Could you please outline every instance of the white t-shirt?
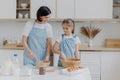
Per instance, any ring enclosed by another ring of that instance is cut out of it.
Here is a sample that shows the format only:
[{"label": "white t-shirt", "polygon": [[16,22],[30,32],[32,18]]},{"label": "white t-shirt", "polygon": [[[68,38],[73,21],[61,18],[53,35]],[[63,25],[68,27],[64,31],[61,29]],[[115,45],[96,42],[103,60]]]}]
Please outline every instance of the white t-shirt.
[{"label": "white t-shirt", "polygon": [[[35,22],[35,24],[34,24],[34,21],[30,21],[26,23],[23,31],[23,34],[22,35],[29,36],[29,34],[31,31],[32,30],[32,27],[39,28],[39,29],[46,29],[46,32],[47,32],[47,38],[52,38],[53,37],[53,34],[52,34],[52,26],[49,23],[40,24]],[[34,25],[34,26],[33,26]]]},{"label": "white t-shirt", "polygon": [[[76,36],[75,39],[76,42],[74,43],[77,44],[81,43],[79,37]],[[62,34],[59,38],[58,37],[56,41],[59,43],[61,43],[62,39]],[[64,34],[64,38],[73,38],[73,35],[69,36],[65,36]]]}]

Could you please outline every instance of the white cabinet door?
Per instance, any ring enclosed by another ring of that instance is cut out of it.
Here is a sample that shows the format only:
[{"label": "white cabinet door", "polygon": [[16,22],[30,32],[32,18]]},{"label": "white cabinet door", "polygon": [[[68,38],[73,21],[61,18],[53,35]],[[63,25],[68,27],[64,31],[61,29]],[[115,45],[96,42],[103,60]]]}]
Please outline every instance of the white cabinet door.
[{"label": "white cabinet door", "polygon": [[84,66],[88,67],[89,68],[92,80],[100,80],[100,52],[88,51],[81,51],[81,65]]},{"label": "white cabinet door", "polygon": [[74,18],[74,0],[57,0],[57,18]]},{"label": "white cabinet door", "polygon": [[13,53],[17,53],[20,61],[20,64],[23,65],[23,50],[0,50],[0,64],[2,64],[6,61],[10,59],[11,59],[11,57]]},{"label": "white cabinet door", "polygon": [[31,10],[30,15],[31,13],[31,18],[36,18],[36,14],[37,10],[41,7],[39,6],[47,6],[51,9],[52,15],[51,13],[51,18],[55,18],[56,10],[56,0],[31,0]]},{"label": "white cabinet door", "polygon": [[112,14],[113,8],[112,9],[113,1],[114,0],[75,0],[75,18],[112,18]]},{"label": "white cabinet door", "polygon": [[7,19],[11,18],[15,19],[16,17],[16,0],[0,0],[0,19],[4,19],[7,18]]},{"label": "white cabinet door", "polygon": [[120,80],[120,52],[105,52],[102,54],[101,61],[101,80]]}]

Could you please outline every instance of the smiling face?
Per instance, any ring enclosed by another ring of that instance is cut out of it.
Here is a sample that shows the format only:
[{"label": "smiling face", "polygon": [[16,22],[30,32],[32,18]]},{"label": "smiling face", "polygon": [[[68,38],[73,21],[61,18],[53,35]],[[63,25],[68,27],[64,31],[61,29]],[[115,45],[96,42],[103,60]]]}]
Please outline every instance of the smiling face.
[{"label": "smiling face", "polygon": [[49,20],[50,16],[51,15],[46,15],[48,16],[42,16],[40,17],[43,23],[47,22]]},{"label": "smiling face", "polygon": [[66,23],[65,23],[61,26],[63,26],[64,34],[67,35],[71,35],[73,30],[73,26],[70,25]]}]

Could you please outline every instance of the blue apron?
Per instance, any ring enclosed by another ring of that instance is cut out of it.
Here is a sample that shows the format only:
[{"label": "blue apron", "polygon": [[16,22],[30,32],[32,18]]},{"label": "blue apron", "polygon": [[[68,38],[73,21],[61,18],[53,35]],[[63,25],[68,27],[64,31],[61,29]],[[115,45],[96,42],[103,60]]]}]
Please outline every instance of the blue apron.
[{"label": "blue apron", "polygon": [[[46,48],[47,38],[47,34],[46,29],[42,29],[36,28],[34,27],[35,21],[32,28],[32,29],[28,37],[27,43],[32,52],[34,53],[38,60],[44,60],[46,56]],[[35,66],[36,64],[36,58],[33,59],[29,58],[27,53],[24,49],[24,65],[31,65]]]},{"label": "blue apron", "polygon": [[[61,42],[59,47],[61,52],[63,52],[65,54],[66,58],[75,58],[75,43],[76,39],[75,41],[76,36],[74,34],[72,38],[64,38],[64,35],[62,33],[62,42]],[[58,66],[62,66],[61,61],[61,55],[59,58]]]}]

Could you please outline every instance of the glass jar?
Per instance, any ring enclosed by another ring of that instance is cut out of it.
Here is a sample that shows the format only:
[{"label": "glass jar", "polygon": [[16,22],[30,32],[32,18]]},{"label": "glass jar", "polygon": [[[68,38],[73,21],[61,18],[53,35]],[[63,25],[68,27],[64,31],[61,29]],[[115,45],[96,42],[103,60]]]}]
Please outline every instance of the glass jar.
[{"label": "glass jar", "polygon": [[46,67],[39,67],[39,74],[41,75],[45,75],[46,71]]}]

